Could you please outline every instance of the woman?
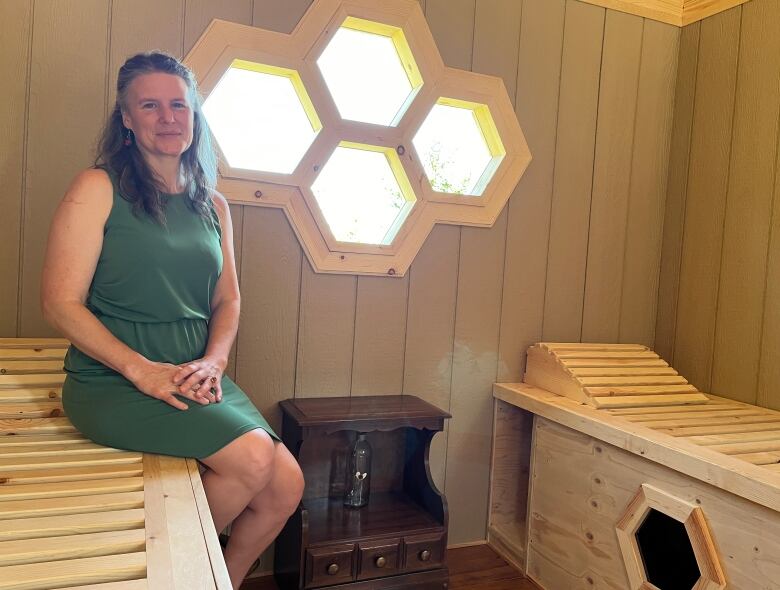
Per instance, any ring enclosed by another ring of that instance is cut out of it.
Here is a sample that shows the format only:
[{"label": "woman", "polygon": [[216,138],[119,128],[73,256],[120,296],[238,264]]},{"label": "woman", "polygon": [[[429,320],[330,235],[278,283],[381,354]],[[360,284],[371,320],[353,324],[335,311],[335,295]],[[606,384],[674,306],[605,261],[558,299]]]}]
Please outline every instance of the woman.
[{"label": "woman", "polygon": [[235,266],[230,212],[225,198],[214,190],[216,167],[192,71],[168,54],[154,52],[135,55],[122,66],[118,75],[116,105],[103,131],[95,167],[81,172],[67,191],[52,220],[43,272],[41,299],[44,318],[73,343],[65,358],[66,379],[62,389],[65,413],[82,433],[100,444],[139,451],[197,458],[206,468],[202,479],[217,532],[233,521],[225,558],[233,586],[237,589],[252,563],[276,536],[301,499],[304,481],[297,463],[243,392],[224,373],[239,318],[240,298]]}]

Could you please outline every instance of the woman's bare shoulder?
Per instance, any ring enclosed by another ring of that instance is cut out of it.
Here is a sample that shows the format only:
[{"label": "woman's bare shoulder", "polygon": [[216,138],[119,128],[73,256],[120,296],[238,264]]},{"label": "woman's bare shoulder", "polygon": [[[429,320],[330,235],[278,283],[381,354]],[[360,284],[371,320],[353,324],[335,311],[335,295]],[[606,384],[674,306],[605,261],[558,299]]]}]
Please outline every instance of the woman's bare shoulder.
[{"label": "woman's bare shoulder", "polygon": [[113,196],[113,189],[111,181],[106,171],[98,168],[89,168],[78,173],[74,178],[63,199],[64,202],[72,202],[82,204],[88,204],[106,207],[111,205]]}]

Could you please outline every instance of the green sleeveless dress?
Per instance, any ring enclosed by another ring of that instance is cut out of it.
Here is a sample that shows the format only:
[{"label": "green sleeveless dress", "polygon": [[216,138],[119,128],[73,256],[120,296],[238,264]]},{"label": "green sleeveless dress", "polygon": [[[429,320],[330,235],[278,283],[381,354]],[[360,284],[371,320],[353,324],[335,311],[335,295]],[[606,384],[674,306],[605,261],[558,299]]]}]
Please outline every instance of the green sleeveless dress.
[{"label": "green sleeveless dress", "polygon": [[[167,228],[150,219],[134,216],[131,203],[120,195],[114,182],[113,206],[104,228],[104,241],[86,303],[87,307],[115,337],[151,361],[181,364],[202,357],[206,349],[211,298],[222,269],[221,233],[219,219],[212,203],[210,219],[206,220],[187,206],[186,195],[162,195],[166,206]],[[125,377],[71,345],[65,357],[66,378],[63,387],[63,406],[66,414],[78,430],[97,443],[123,449],[184,457],[206,458],[249,430],[262,428],[274,438],[280,440],[242,390],[227,376],[222,376],[223,401],[203,406],[179,396],[190,408],[183,411],[142,393]]]}]

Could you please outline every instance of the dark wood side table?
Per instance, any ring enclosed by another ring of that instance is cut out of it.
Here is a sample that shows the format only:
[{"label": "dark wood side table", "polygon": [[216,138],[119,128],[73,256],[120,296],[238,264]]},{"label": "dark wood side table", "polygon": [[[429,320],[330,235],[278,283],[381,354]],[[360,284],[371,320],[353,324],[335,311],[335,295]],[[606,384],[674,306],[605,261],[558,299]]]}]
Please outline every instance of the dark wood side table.
[{"label": "dark wood side table", "polygon": [[[283,413],[282,439],[301,465],[306,481],[304,498],[276,541],[274,571],[280,590],[300,590],[326,587],[332,590],[385,590],[390,589],[443,590],[448,586],[448,570],[445,562],[448,518],[446,500],[431,480],[428,458],[431,439],[442,429],[449,414],[414,396],[384,396],[288,399],[280,403]],[[347,457],[358,433],[365,433],[372,448],[371,492],[368,505],[358,509],[343,507]]]}]

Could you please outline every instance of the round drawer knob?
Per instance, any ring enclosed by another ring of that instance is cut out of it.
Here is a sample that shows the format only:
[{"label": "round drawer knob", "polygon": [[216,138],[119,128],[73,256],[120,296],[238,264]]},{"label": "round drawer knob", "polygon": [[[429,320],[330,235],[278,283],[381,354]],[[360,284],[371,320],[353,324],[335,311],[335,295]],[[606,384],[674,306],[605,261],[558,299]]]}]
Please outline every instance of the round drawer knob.
[{"label": "round drawer knob", "polygon": [[419,553],[419,559],[422,561],[427,561],[429,560],[431,555],[429,550],[424,550]]},{"label": "round drawer knob", "polygon": [[330,575],[336,575],[339,571],[339,566],[335,563],[333,563],[328,566],[327,570],[327,574]]},{"label": "round drawer knob", "polygon": [[385,567],[385,566],[387,562],[386,558],[384,556],[380,556],[376,558],[375,563],[376,567],[381,568]]}]

